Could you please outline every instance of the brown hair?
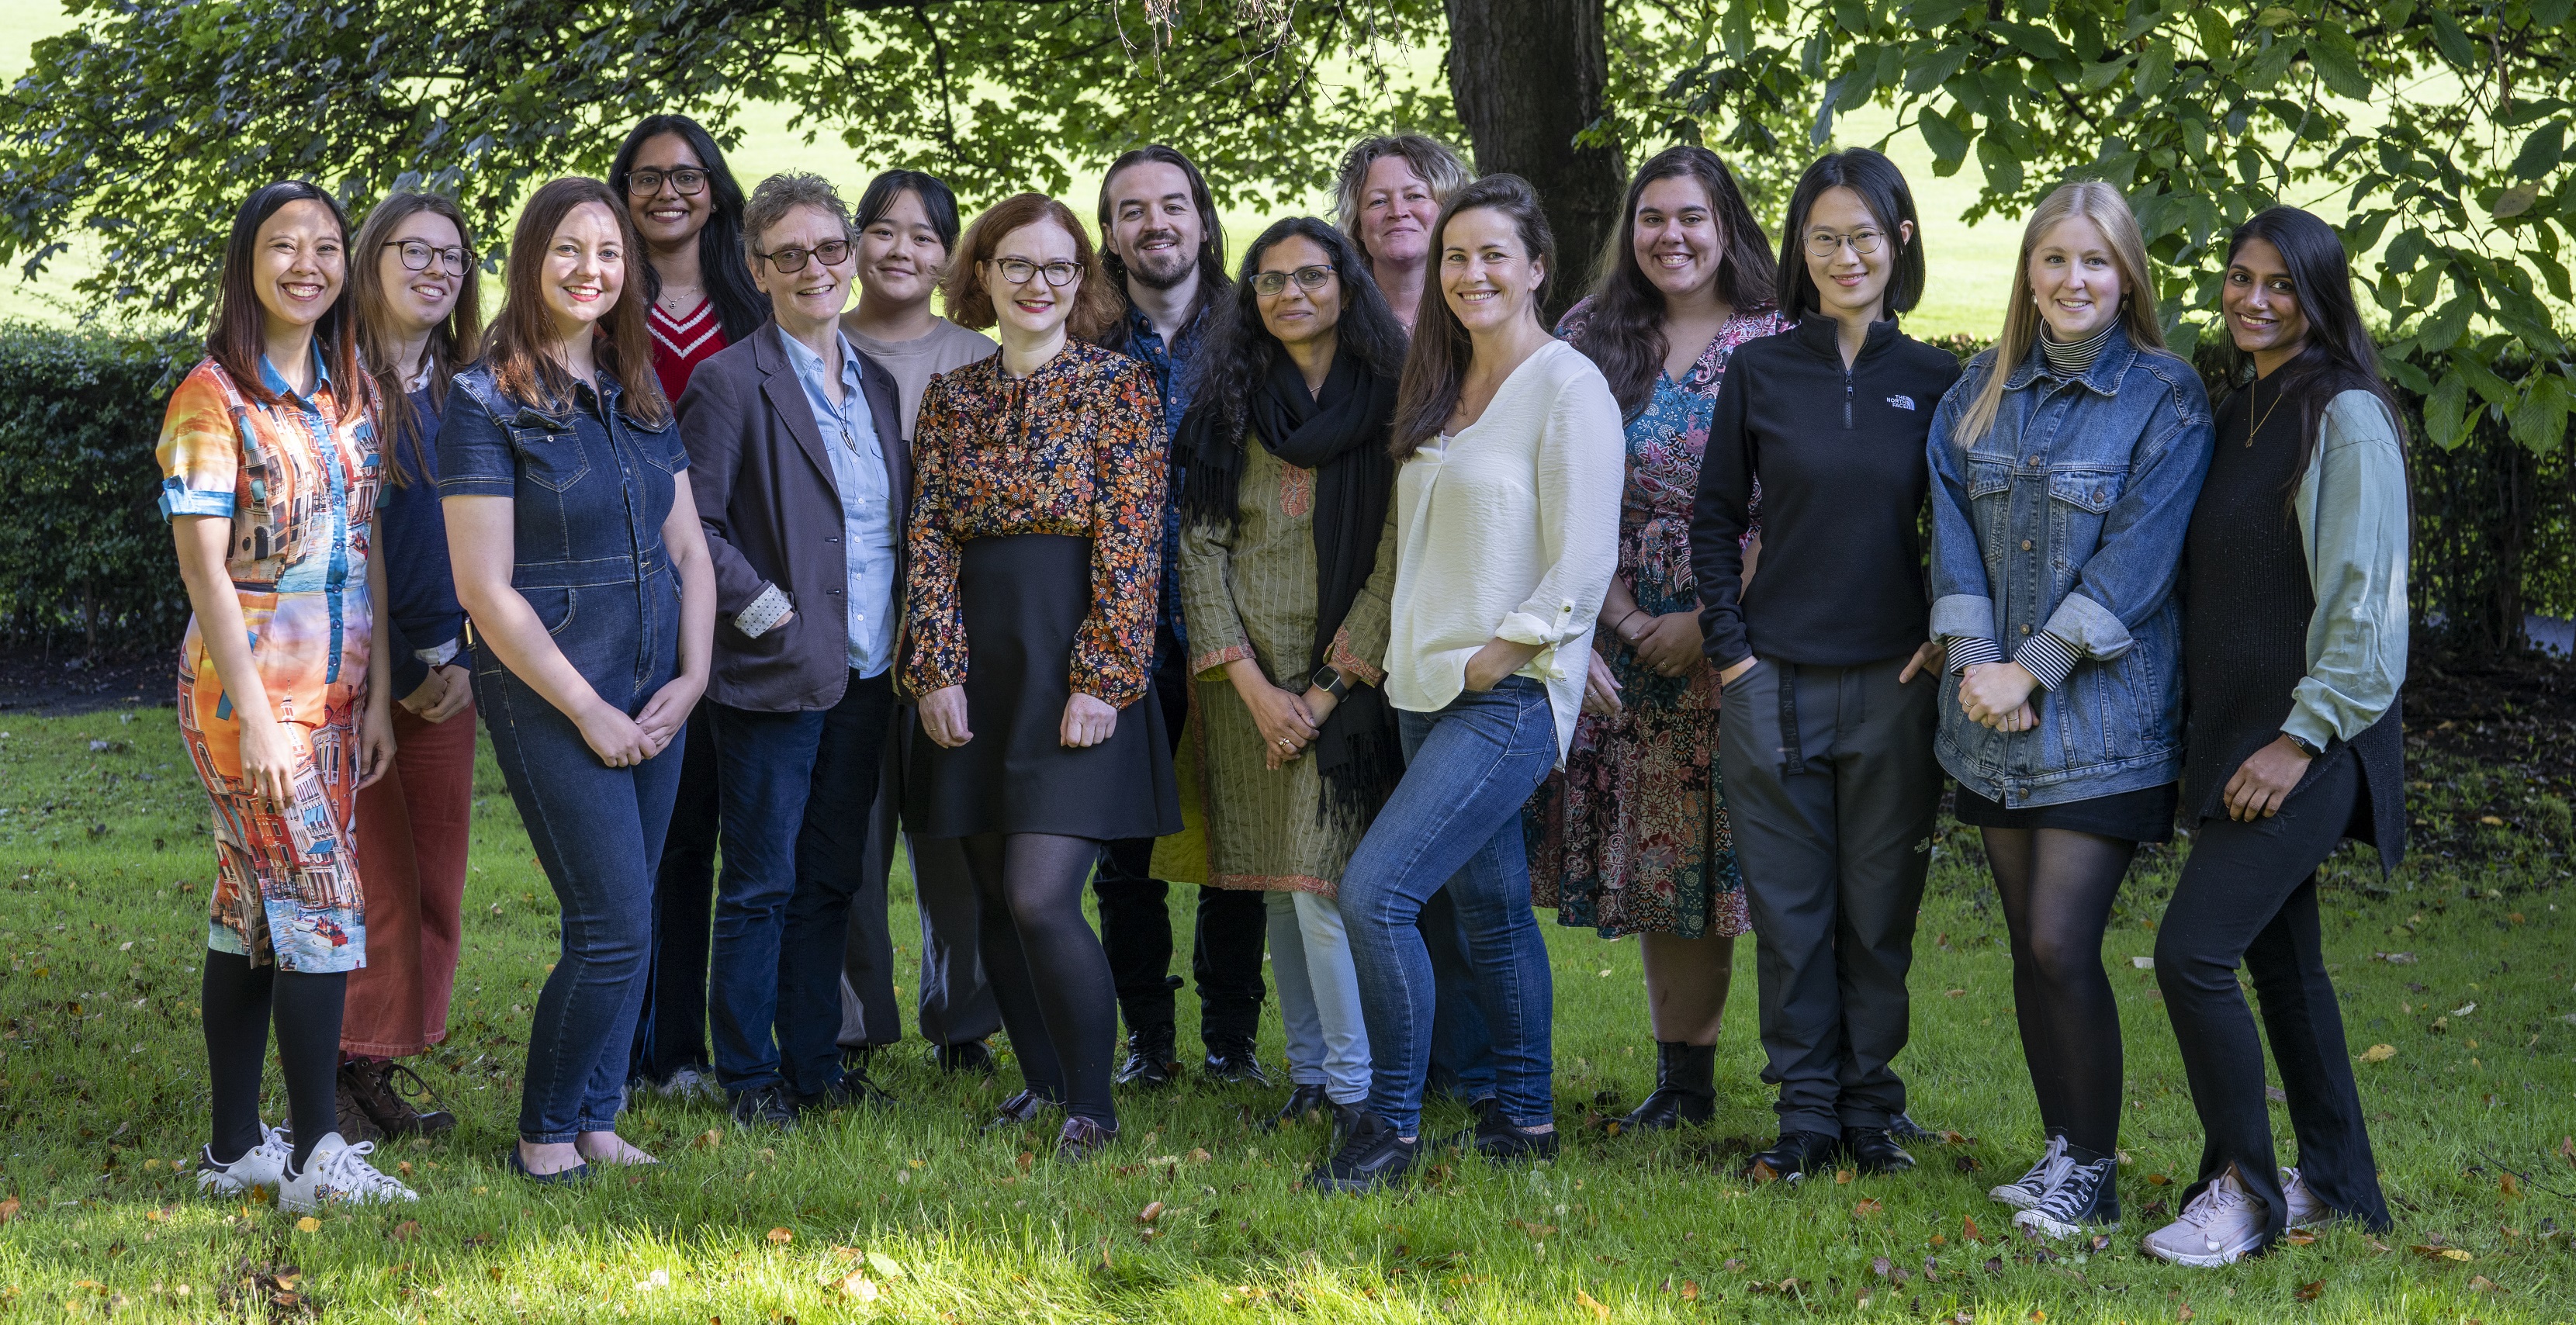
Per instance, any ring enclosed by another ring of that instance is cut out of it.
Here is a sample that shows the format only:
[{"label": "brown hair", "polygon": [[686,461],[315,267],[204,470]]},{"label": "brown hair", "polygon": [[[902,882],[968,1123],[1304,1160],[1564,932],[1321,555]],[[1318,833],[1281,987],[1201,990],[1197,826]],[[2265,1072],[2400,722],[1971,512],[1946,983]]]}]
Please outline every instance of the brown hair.
[{"label": "brown hair", "polygon": [[1707,195],[1721,247],[1716,277],[1716,294],[1740,314],[1771,308],[1778,278],[1766,236],[1746,204],[1733,174],[1718,156],[1702,146],[1684,145],[1666,149],[1641,166],[1628,187],[1621,221],[1604,242],[1586,321],[1572,342],[1600,367],[1624,413],[1632,416],[1649,404],[1669,348],[1663,329],[1667,306],[1663,291],[1646,276],[1635,255],[1636,218],[1644,189],[1661,179],[1694,179]]},{"label": "brown hair", "polygon": [[489,331],[486,360],[499,390],[517,400],[556,408],[569,401],[574,384],[568,372],[545,350],[556,338],[542,293],[543,269],[552,237],[568,216],[584,203],[600,203],[614,217],[620,233],[625,277],[618,299],[594,326],[597,361],[617,379],[623,398],[622,411],[635,421],[658,429],[671,415],[653,370],[646,313],[645,256],[621,201],[601,180],[566,176],[545,184],[531,197],[513,231],[506,268],[504,302]]},{"label": "brown hair", "polygon": [[963,233],[942,288],[947,317],[960,325],[979,330],[995,327],[998,318],[982,276],[982,266],[993,257],[1002,239],[1019,228],[1042,221],[1053,222],[1071,236],[1082,272],[1067,322],[1068,336],[1096,342],[1119,324],[1124,312],[1123,293],[1113,284],[1079,216],[1063,203],[1044,194],[1022,193],[1003,200],[977,217]]},{"label": "brown hair", "polygon": [[343,248],[344,273],[341,295],[314,325],[313,335],[344,410],[363,408],[367,393],[359,381],[354,337],[346,333],[348,319],[347,220],[335,199],[320,187],[302,180],[284,180],[252,191],[236,213],[226,245],[215,307],[207,339],[208,355],[226,374],[243,397],[264,405],[277,406],[280,397],[268,389],[259,368],[266,346],[266,310],[257,298],[254,266],[259,230],[277,211],[294,201],[316,201],[326,208],[339,230]]},{"label": "brown hair", "polygon": [[[425,356],[429,372],[427,389],[433,413],[444,410],[449,381],[478,358],[483,331],[479,308],[479,271],[473,232],[459,205],[442,195],[398,191],[381,201],[362,223],[350,262],[348,297],[354,310],[358,354],[377,387],[381,423],[390,434],[384,446],[387,479],[397,487],[429,474],[423,430],[410,406],[403,369],[393,347],[386,292],[379,275],[381,256],[401,222],[427,211],[448,219],[456,228],[467,261],[449,317],[431,330]],[[413,463],[407,467],[401,457],[402,444],[408,441]]]},{"label": "brown hair", "polygon": [[1528,258],[1541,266],[1542,279],[1531,295],[1534,305],[1542,300],[1556,267],[1554,238],[1533,187],[1519,175],[1495,172],[1471,182],[1447,201],[1433,226],[1433,265],[1401,380],[1389,454],[1400,463],[1410,458],[1424,441],[1440,432],[1457,408],[1472,350],[1472,340],[1438,287],[1437,269],[1445,244],[1445,231],[1459,213],[1489,208],[1513,219]]}]

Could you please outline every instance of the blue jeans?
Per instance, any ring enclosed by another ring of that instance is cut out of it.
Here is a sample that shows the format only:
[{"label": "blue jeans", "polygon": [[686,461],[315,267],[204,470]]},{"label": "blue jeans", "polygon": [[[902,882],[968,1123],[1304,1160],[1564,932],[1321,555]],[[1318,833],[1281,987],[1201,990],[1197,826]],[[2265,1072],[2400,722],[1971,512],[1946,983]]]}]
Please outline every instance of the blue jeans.
[{"label": "blue jeans", "polygon": [[[1525,1128],[1552,1124],[1552,982],[1544,941],[1533,915],[1519,812],[1557,759],[1556,728],[1546,690],[1534,680],[1512,676],[1488,692],[1465,692],[1440,712],[1398,714],[1408,770],[1344,870],[1339,899],[1358,979],[1372,1059],[1370,1108],[1402,1136],[1416,1136],[1436,1005],[1444,999],[1472,999],[1490,1031],[1497,1092],[1504,1118]],[[1417,923],[1427,900],[1446,888],[1468,963],[1464,986],[1438,980]]]},{"label": "blue jeans", "polygon": [[866,877],[868,833],[892,706],[891,674],[865,679],[851,674],[843,698],[828,710],[763,712],[716,705],[722,848],[713,928],[709,1012],[718,1082],[733,1093],[783,1084],[799,1098],[822,1094],[839,1083],[840,985],[849,910]]}]

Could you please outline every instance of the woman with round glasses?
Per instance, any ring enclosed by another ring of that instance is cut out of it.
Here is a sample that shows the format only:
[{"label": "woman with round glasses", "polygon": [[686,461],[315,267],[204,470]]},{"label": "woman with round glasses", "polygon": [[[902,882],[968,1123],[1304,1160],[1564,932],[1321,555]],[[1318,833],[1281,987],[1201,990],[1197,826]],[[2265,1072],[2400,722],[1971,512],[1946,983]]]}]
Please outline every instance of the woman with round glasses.
[{"label": "woman with round glasses", "polygon": [[1057,1156],[1078,1162],[1105,1147],[1117,1133],[1109,1085],[1117,1012],[1109,963],[1080,903],[1103,841],[1170,834],[1181,827],[1176,785],[1159,707],[1146,700],[1153,660],[1167,448],[1157,390],[1140,363],[1092,344],[1123,312],[1080,220],[1058,200],[1025,193],[998,204],[969,227],[945,287],[946,307],[961,325],[997,328],[1000,354],[934,378],[919,412],[909,544],[909,649],[899,665],[928,739],[914,744],[902,815],[910,831],[960,849],[980,900],[980,949],[1028,1088],[1005,1103],[994,1125],[1007,1128],[1062,1110]]}]

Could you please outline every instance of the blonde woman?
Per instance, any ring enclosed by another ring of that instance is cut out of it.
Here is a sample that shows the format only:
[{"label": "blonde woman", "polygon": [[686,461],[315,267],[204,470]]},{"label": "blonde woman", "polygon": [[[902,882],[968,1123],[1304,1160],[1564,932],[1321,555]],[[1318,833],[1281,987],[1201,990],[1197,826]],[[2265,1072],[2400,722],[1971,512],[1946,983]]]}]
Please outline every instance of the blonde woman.
[{"label": "blonde woman", "polygon": [[2016,1013],[2047,1139],[2043,1154],[2023,1177],[1991,1191],[2023,1227],[2061,1238],[2117,1224],[2115,1173],[2122,1072],[2119,1018],[2099,952],[2110,909],[2138,844],[2170,837],[2182,767],[2181,618],[2174,591],[2186,527],[2212,454],[2212,411],[2196,371],[2162,344],[2141,232],[2125,199],[2108,183],[2066,183],[2044,199],[2027,223],[2001,341],[1971,364],[1937,409],[1927,446],[1933,477],[1933,630],[1948,646],[1936,755],[1959,784],[1957,816],[1981,831],[2011,932]]}]

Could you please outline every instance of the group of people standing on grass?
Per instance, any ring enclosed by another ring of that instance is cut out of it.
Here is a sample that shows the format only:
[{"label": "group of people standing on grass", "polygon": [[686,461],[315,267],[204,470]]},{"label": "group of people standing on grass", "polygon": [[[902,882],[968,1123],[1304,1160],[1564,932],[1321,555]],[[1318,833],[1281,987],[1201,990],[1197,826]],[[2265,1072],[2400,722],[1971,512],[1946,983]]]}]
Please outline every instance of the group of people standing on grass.
[{"label": "group of people standing on grass", "polygon": [[[2115,1226],[2121,1042],[2100,941],[2136,845],[2194,833],[2155,964],[2208,1139],[2198,1183],[2147,1252],[2218,1265],[2328,1216],[2387,1224],[2319,935],[2314,870],[2345,836],[2398,858],[2408,512],[2402,434],[2331,227],[2289,207],[2251,217],[2230,237],[2220,311],[2233,345],[2219,403],[2163,340],[2139,226],[2116,188],[2066,183],[2028,218],[1999,343],[1967,364],[1899,329],[1924,287],[1925,241],[1905,179],[1875,151],[1828,154],[1798,180],[1775,248],[1716,154],[1675,146],[1638,169],[1586,295],[1549,328],[1540,313],[1560,259],[1536,195],[1416,134],[1365,139],[1342,162],[1337,216],[1272,223],[1232,268],[1209,186],[1183,153],[1149,145],[1110,164],[1093,227],[1053,197],[1018,194],[966,223],[936,177],[888,170],[851,206],[820,176],[783,172],[745,193],[694,122],[660,114],[635,127],[608,175],[539,187],[510,238],[497,316],[479,317],[475,237],[451,201],[396,193],[351,231],[331,195],[294,180],[254,190],[233,223],[207,356],[169,403],[162,494],[196,615],[182,653],[180,726],[215,806],[219,867],[203,999],[214,1113],[203,1186],[277,1186],[287,1207],[414,1196],[367,1161],[367,1135],[452,1127],[399,1061],[443,1037],[457,954],[477,716],[559,902],[563,945],[535,1007],[512,1169],[541,1184],[653,1160],[615,1130],[631,1089],[718,1096],[745,1127],[885,1098],[869,1058],[902,1038],[885,889],[897,838],[908,848],[922,926],[917,1021],[943,1069],[987,1073],[1002,1029],[1024,1080],[989,1126],[1049,1125],[1069,1162],[1114,1142],[1117,1087],[1177,1080],[1172,931],[1154,850],[1198,803],[1207,847],[1191,956],[1209,1079],[1269,1083],[1255,1051],[1266,949],[1287,1036],[1287,1122],[1330,1120],[1315,1189],[1364,1191],[1401,1179],[1435,1143],[1505,1159],[1555,1153],[1550,969],[1533,908],[1642,945],[1658,1081],[1620,1131],[1707,1121],[1736,937],[1755,934],[1760,1035],[1781,1129],[1752,1176],[1907,1169],[1907,973],[1945,772],[1985,848],[2012,935],[2015,1010],[2047,1141],[2028,1173],[1992,1194],[2049,1237]],[[2300,1166],[2278,1168],[2240,965],[2253,976],[2298,1135]],[[293,1128],[260,1121],[259,1075],[274,1022]],[[1428,1091],[1468,1104],[1475,1125],[1437,1143],[1420,1130]]]}]

